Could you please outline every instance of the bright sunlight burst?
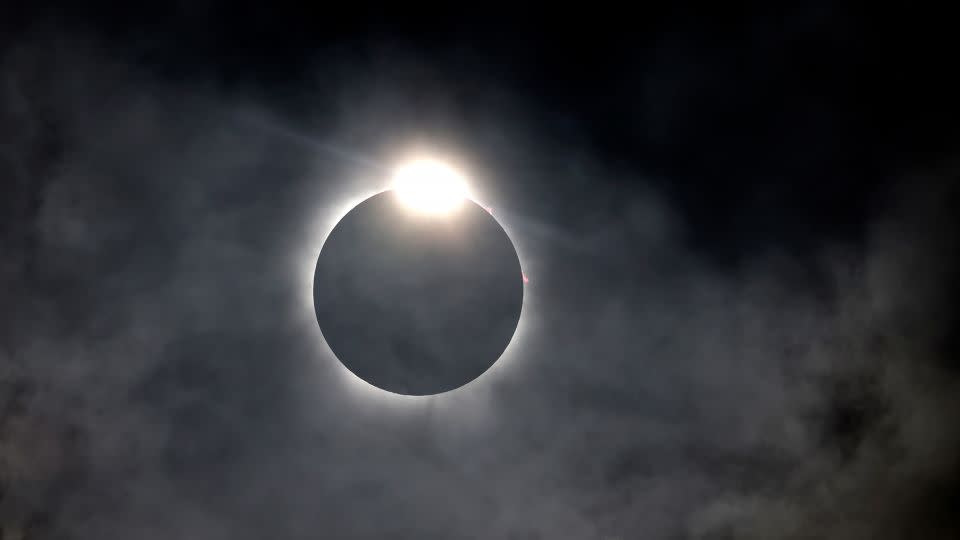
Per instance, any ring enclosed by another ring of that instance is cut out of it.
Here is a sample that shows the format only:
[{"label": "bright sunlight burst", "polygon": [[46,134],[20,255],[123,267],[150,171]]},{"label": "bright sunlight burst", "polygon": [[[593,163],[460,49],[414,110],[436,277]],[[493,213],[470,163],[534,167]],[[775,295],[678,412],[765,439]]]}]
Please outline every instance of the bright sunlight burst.
[{"label": "bright sunlight burst", "polygon": [[410,208],[422,213],[436,215],[444,215],[456,210],[467,196],[466,182],[462,174],[446,164],[435,160],[422,159],[407,163],[398,168],[393,177],[393,188],[402,202]]}]

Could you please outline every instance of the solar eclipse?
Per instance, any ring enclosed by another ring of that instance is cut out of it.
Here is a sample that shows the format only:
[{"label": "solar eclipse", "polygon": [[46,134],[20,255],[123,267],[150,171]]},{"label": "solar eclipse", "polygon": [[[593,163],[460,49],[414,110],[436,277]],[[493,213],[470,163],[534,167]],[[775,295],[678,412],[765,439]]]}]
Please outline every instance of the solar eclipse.
[{"label": "solar eclipse", "polygon": [[455,169],[434,160],[416,160],[397,169],[390,189],[367,198],[347,213],[334,227],[321,249],[314,275],[314,308],[323,336],[336,357],[355,375],[372,385],[396,394],[429,395],[450,391],[471,382],[492,366],[506,349],[518,325],[523,299],[523,278],[517,253],[508,235],[488,210],[469,199],[465,180]]}]

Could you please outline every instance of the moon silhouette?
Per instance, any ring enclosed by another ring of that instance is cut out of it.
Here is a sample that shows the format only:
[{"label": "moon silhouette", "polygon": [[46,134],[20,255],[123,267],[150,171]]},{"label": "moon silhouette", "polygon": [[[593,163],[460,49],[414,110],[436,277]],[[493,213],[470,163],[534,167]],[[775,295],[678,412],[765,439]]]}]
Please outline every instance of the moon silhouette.
[{"label": "moon silhouette", "polygon": [[426,215],[406,209],[394,191],[386,191],[366,199],[345,215],[329,234],[318,258],[314,280],[314,305],[319,326],[330,349],[351,372],[372,385],[394,393],[410,395],[431,395],[453,390],[476,379],[496,362],[508,345],[518,325],[523,299],[523,281],[518,255],[508,235],[489,212],[468,199],[451,215]]}]

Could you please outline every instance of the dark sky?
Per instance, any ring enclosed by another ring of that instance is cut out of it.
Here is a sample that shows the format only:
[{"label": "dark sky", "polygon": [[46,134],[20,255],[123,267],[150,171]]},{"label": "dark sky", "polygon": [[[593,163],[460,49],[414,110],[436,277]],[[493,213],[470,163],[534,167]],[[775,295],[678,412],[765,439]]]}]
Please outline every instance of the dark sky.
[{"label": "dark sky", "polygon": [[[214,2],[39,4],[0,13],[0,538],[260,539],[365,538],[591,539],[960,538],[960,491],[960,365],[951,331],[955,316],[958,109],[950,18],[936,13],[871,11],[822,1],[791,10],[675,9],[663,6],[618,15],[587,5],[567,10],[454,5],[443,10],[304,7],[277,0],[266,4]],[[336,212],[381,181],[371,173],[413,147],[433,149],[468,168],[516,245],[529,281],[517,345],[486,375],[455,393],[417,402],[381,395],[350,380],[322,345],[312,308],[310,271]]]}]

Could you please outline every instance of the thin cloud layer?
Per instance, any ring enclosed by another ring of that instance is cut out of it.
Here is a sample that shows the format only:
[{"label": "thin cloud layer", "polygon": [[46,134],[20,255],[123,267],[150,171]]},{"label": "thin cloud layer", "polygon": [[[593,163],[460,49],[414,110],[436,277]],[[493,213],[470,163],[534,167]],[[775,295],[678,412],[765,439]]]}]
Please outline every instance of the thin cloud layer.
[{"label": "thin cloud layer", "polygon": [[[0,339],[0,531],[40,538],[635,538],[952,538],[947,501],[957,496],[956,371],[943,351],[951,317],[945,293],[954,275],[947,171],[904,179],[901,191],[872,211],[866,242],[825,243],[811,255],[760,249],[734,267],[720,265],[691,242],[689,220],[652,177],[616,166],[537,130],[521,115],[522,105],[506,91],[477,106],[497,121],[473,124],[456,97],[406,63],[379,79],[339,57],[316,98],[328,116],[307,117],[311,131],[251,98],[228,95],[211,85],[161,82],[90,41],[25,42],[4,55],[2,175],[9,180],[4,199],[0,301],[7,308]],[[448,395],[411,402],[351,391],[302,300],[312,292],[296,264],[322,239],[318,214],[377,184],[374,166],[427,126],[444,139],[444,151],[465,157],[517,245],[530,280],[525,333],[509,357],[470,386]],[[428,118],[415,118],[414,88],[438,99]]]}]

